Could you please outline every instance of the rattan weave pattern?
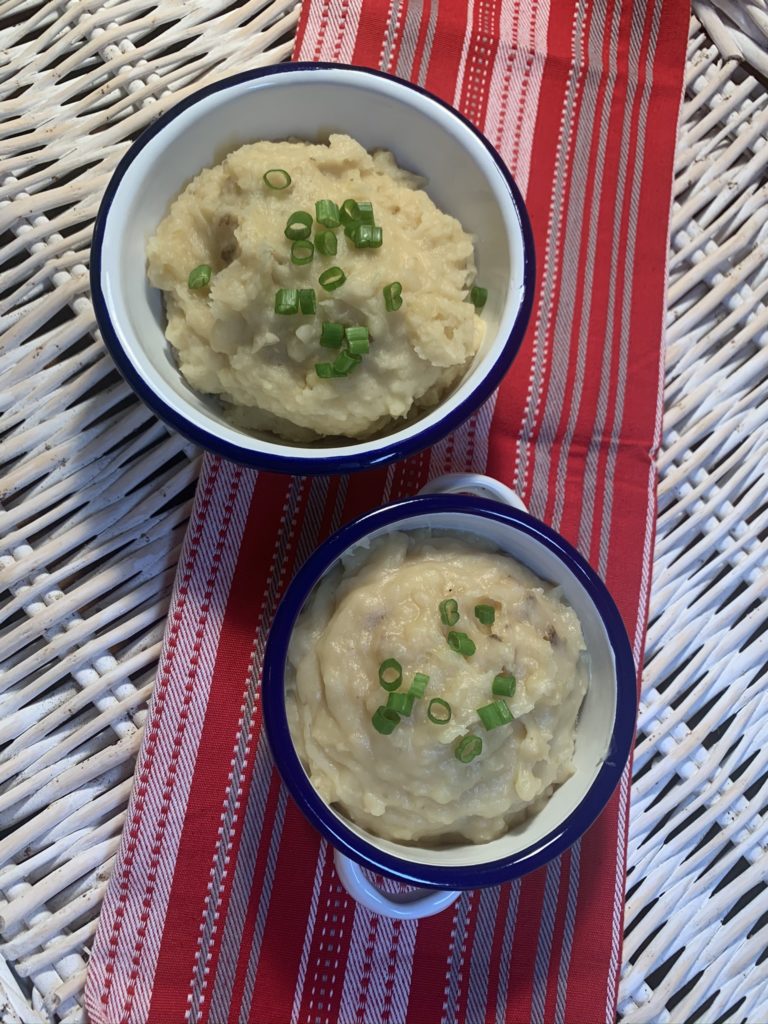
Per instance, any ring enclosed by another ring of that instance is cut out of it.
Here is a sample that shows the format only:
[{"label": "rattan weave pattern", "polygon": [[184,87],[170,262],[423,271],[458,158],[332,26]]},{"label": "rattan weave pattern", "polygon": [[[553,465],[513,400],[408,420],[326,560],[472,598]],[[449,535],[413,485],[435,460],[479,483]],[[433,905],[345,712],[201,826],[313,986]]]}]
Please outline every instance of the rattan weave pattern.
[{"label": "rattan weave pattern", "polygon": [[[163,0],[0,0],[0,353],[2,437],[0,452],[0,1021],[79,1021],[88,950],[122,825],[176,561],[198,468],[197,452],[149,415],[118,378],[98,338],[87,286],[88,245],[100,193],[128,143],[151,119],[192,88],[247,67],[275,62],[289,55],[299,9],[294,0]],[[731,29],[715,7],[695,1],[710,34],[693,18],[677,167],[669,289],[668,367],[655,575],[631,819],[625,965],[619,1013],[628,1024],[768,1020],[766,965],[756,966],[768,944],[765,861],[768,758],[760,743],[768,712],[758,679],[766,659],[764,534],[767,514],[762,478],[768,457],[766,263],[768,94],[736,58],[724,59],[710,38]]]}]

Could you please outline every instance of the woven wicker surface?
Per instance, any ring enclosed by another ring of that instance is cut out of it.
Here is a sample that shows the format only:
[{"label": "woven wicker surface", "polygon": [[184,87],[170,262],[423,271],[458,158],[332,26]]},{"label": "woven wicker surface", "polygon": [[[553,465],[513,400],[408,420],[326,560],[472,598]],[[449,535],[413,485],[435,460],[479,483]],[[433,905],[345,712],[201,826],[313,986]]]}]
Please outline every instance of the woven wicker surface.
[{"label": "woven wicker surface", "polygon": [[[89,235],[102,189],[133,136],[187,91],[246,67],[275,62],[288,56],[299,10],[293,0],[229,3],[224,0],[0,0],[0,216],[3,234],[0,267],[1,392],[0,615],[0,1021],[82,1021],[81,1001],[89,947],[121,830],[179,547],[198,469],[197,452],[147,414],[117,376],[96,332],[87,279]],[[726,0],[697,4],[692,23],[673,212],[665,419],[654,587],[631,816],[625,958],[619,1013],[627,1023],[768,1021],[768,892],[764,880],[768,755],[760,741],[768,705],[759,683],[766,657],[764,473],[768,459],[767,355],[768,93],[739,60],[751,58],[743,39],[760,39],[762,3],[748,3],[748,27],[729,20]]]}]

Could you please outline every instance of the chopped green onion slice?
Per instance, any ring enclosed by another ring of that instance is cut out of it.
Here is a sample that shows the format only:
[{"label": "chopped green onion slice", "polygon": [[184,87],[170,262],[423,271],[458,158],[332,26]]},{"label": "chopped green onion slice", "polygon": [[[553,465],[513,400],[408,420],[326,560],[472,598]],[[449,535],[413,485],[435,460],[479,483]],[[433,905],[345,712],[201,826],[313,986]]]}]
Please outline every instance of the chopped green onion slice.
[{"label": "chopped green onion slice", "polygon": [[383,291],[386,311],[397,311],[402,305],[402,287],[401,283],[396,281],[384,287]]},{"label": "chopped green onion slice", "polygon": [[305,265],[312,261],[314,254],[314,246],[312,242],[307,239],[298,239],[292,243],[291,252],[291,262],[296,265]]},{"label": "chopped green onion slice", "polygon": [[274,190],[282,190],[290,186],[292,180],[290,175],[285,169],[271,169],[266,171],[263,178],[264,183],[270,188]]},{"label": "chopped green onion slice", "polygon": [[414,697],[407,693],[395,692],[391,692],[388,697],[386,708],[398,713],[399,715],[410,716],[412,712],[414,701]]},{"label": "chopped green onion slice", "polygon": [[481,624],[488,625],[492,625],[495,620],[495,610],[493,606],[487,605],[476,605],[474,609],[475,616]]},{"label": "chopped green onion slice", "polygon": [[453,626],[458,622],[460,617],[458,609],[458,603],[453,599],[447,599],[439,603],[439,610],[441,621],[444,625]]},{"label": "chopped green onion slice", "polygon": [[212,267],[206,264],[202,264],[194,268],[190,273],[188,279],[188,287],[193,290],[202,289],[208,285],[212,276]]},{"label": "chopped green onion slice", "polygon": [[368,353],[369,349],[369,339],[367,326],[355,326],[345,328],[345,334],[349,353],[353,355],[362,355]]},{"label": "chopped green onion slice", "polygon": [[492,691],[494,695],[510,697],[514,696],[516,685],[516,681],[515,676],[511,674],[502,673],[495,676],[492,685]]},{"label": "chopped green onion slice", "polygon": [[472,302],[476,309],[481,309],[485,306],[488,296],[488,292],[486,288],[480,287],[475,285],[471,288],[470,295],[470,301]]},{"label": "chopped green onion slice", "polygon": [[486,730],[491,730],[503,725],[507,724],[513,721],[513,716],[505,701],[501,700],[497,700],[492,703],[476,709],[477,713],[483,724]]},{"label": "chopped green onion slice", "polygon": [[323,230],[316,233],[315,240],[315,245],[318,252],[323,255],[336,255],[337,251],[337,236],[330,230]]},{"label": "chopped green onion slice", "polygon": [[341,347],[344,337],[344,327],[342,324],[333,322],[324,322],[321,328],[320,345],[327,348],[337,349]]},{"label": "chopped green onion slice", "polygon": [[333,368],[336,375],[345,376],[356,366],[359,361],[359,357],[354,356],[348,352],[344,351],[333,361]]},{"label": "chopped green onion slice", "polygon": [[440,697],[431,699],[428,705],[427,712],[428,717],[434,724],[447,724],[450,720],[452,716],[452,712],[450,704]]},{"label": "chopped green onion slice", "polygon": [[367,201],[361,201],[357,203],[357,215],[356,219],[363,224],[374,224],[374,213],[372,203]]},{"label": "chopped green onion slice", "polygon": [[295,211],[289,216],[284,233],[287,238],[291,240],[303,240],[308,238],[311,233],[313,222],[312,216],[304,211]]},{"label": "chopped green onion slice", "polygon": [[359,208],[357,202],[352,199],[347,199],[342,204],[340,211],[340,223],[346,226],[359,220]]},{"label": "chopped green onion slice", "polygon": [[298,313],[299,303],[299,293],[297,289],[280,289],[276,292],[274,309],[276,313],[287,315]]},{"label": "chopped green onion slice", "polygon": [[429,676],[422,673],[416,673],[414,677],[409,690],[409,694],[418,699],[423,698],[429,680]]},{"label": "chopped green onion slice", "polygon": [[298,293],[299,305],[301,313],[307,315],[315,313],[317,308],[316,295],[313,288],[307,289],[299,289]]},{"label": "chopped green onion slice", "polygon": [[330,362],[324,362],[315,364],[315,370],[318,377],[322,379],[327,379],[334,378],[336,375],[334,371],[333,366]]},{"label": "chopped green onion slice", "polygon": [[379,665],[378,676],[380,685],[386,690],[390,692],[398,689],[402,682],[402,666],[395,658],[390,658],[385,660]]},{"label": "chopped green onion slice", "polygon": [[383,238],[382,228],[371,224],[361,223],[357,223],[351,231],[350,236],[355,244],[356,248],[376,248],[381,247]]},{"label": "chopped green onion slice", "polygon": [[464,656],[471,656],[475,654],[476,649],[476,645],[467,634],[462,632],[450,631],[447,636],[448,645],[455,651]]},{"label": "chopped green onion slice", "polygon": [[346,275],[341,268],[334,266],[320,274],[319,279],[319,283],[326,291],[333,291],[340,287],[346,280]]},{"label": "chopped green onion slice", "polygon": [[316,220],[327,228],[332,229],[340,227],[340,216],[339,209],[336,203],[331,200],[320,200],[315,202],[316,216]]},{"label": "chopped green onion slice", "polygon": [[455,749],[455,756],[461,763],[469,763],[482,752],[483,743],[480,737],[471,734],[467,734],[461,739]]},{"label": "chopped green onion slice", "polygon": [[400,717],[398,713],[389,708],[384,706],[379,706],[372,717],[372,723],[376,731],[384,735],[388,735],[392,733],[399,723]]}]

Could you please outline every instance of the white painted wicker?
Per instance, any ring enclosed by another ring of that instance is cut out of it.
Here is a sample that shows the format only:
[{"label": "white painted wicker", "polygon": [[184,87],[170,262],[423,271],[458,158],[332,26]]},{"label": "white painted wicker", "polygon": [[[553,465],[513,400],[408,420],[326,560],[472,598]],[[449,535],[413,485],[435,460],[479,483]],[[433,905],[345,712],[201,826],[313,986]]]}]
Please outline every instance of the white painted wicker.
[{"label": "white painted wicker", "polygon": [[[3,437],[0,492],[0,644],[0,1022],[79,1021],[89,946],[121,829],[174,571],[198,467],[196,452],[149,415],[117,377],[96,333],[87,280],[89,233],[101,190],[132,137],[158,112],[205,81],[288,56],[299,10],[293,0],[0,0],[0,310]],[[763,539],[767,514],[761,481],[768,455],[766,262],[768,94],[738,60],[761,66],[744,40],[758,39],[764,3],[746,3],[751,34],[730,17],[735,1],[694,2],[699,19],[692,19],[684,112],[678,154],[670,278],[668,372],[655,578],[631,824],[627,935],[620,1012],[626,1022],[768,1020],[765,954],[767,928],[763,813],[768,761],[760,736],[768,711],[758,684],[766,649]]]}]

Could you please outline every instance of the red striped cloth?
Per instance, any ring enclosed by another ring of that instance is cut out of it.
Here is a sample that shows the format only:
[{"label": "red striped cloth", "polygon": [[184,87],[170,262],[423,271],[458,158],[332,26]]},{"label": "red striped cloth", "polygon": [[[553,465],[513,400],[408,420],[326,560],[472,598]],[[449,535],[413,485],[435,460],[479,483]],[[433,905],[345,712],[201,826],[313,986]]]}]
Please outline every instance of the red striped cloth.
[{"label": "red striped cloth", "polygon": [[328,849],[300,815],[273,771],[262,729],[258,687],[251,682],[282,587],[320,539],[344,521],[383,501],[412,494],[431,476],[450,471],[487,471],[519,490],[533,511],[571,539],[598,569],[619,603],[639,662],[642,656],[655,518],[654,451],[659,435],[665,267],[672,164],[688,19],[686,0],[629,0],[615,4],[563,0],[304,0],[297,56],[370,65],[407,77],[451,101],[478,125],[500,151],[526,195],[537,243],[538,297],[525,343],[495,400],[436,448],[394,466],[350,478],[310,479],[260,475],[207,458],[181,561],[159,673],[118,862],[107,895],[91,962],[86,997],[92,1024],[155,1021],[353,1024],[613,1021],[620,961],[628,800],[627,776],[601,819],[567,855],[518,883],[466,894],[449,911],[418,924],[381,919],[356,906],[340,887]]}]

